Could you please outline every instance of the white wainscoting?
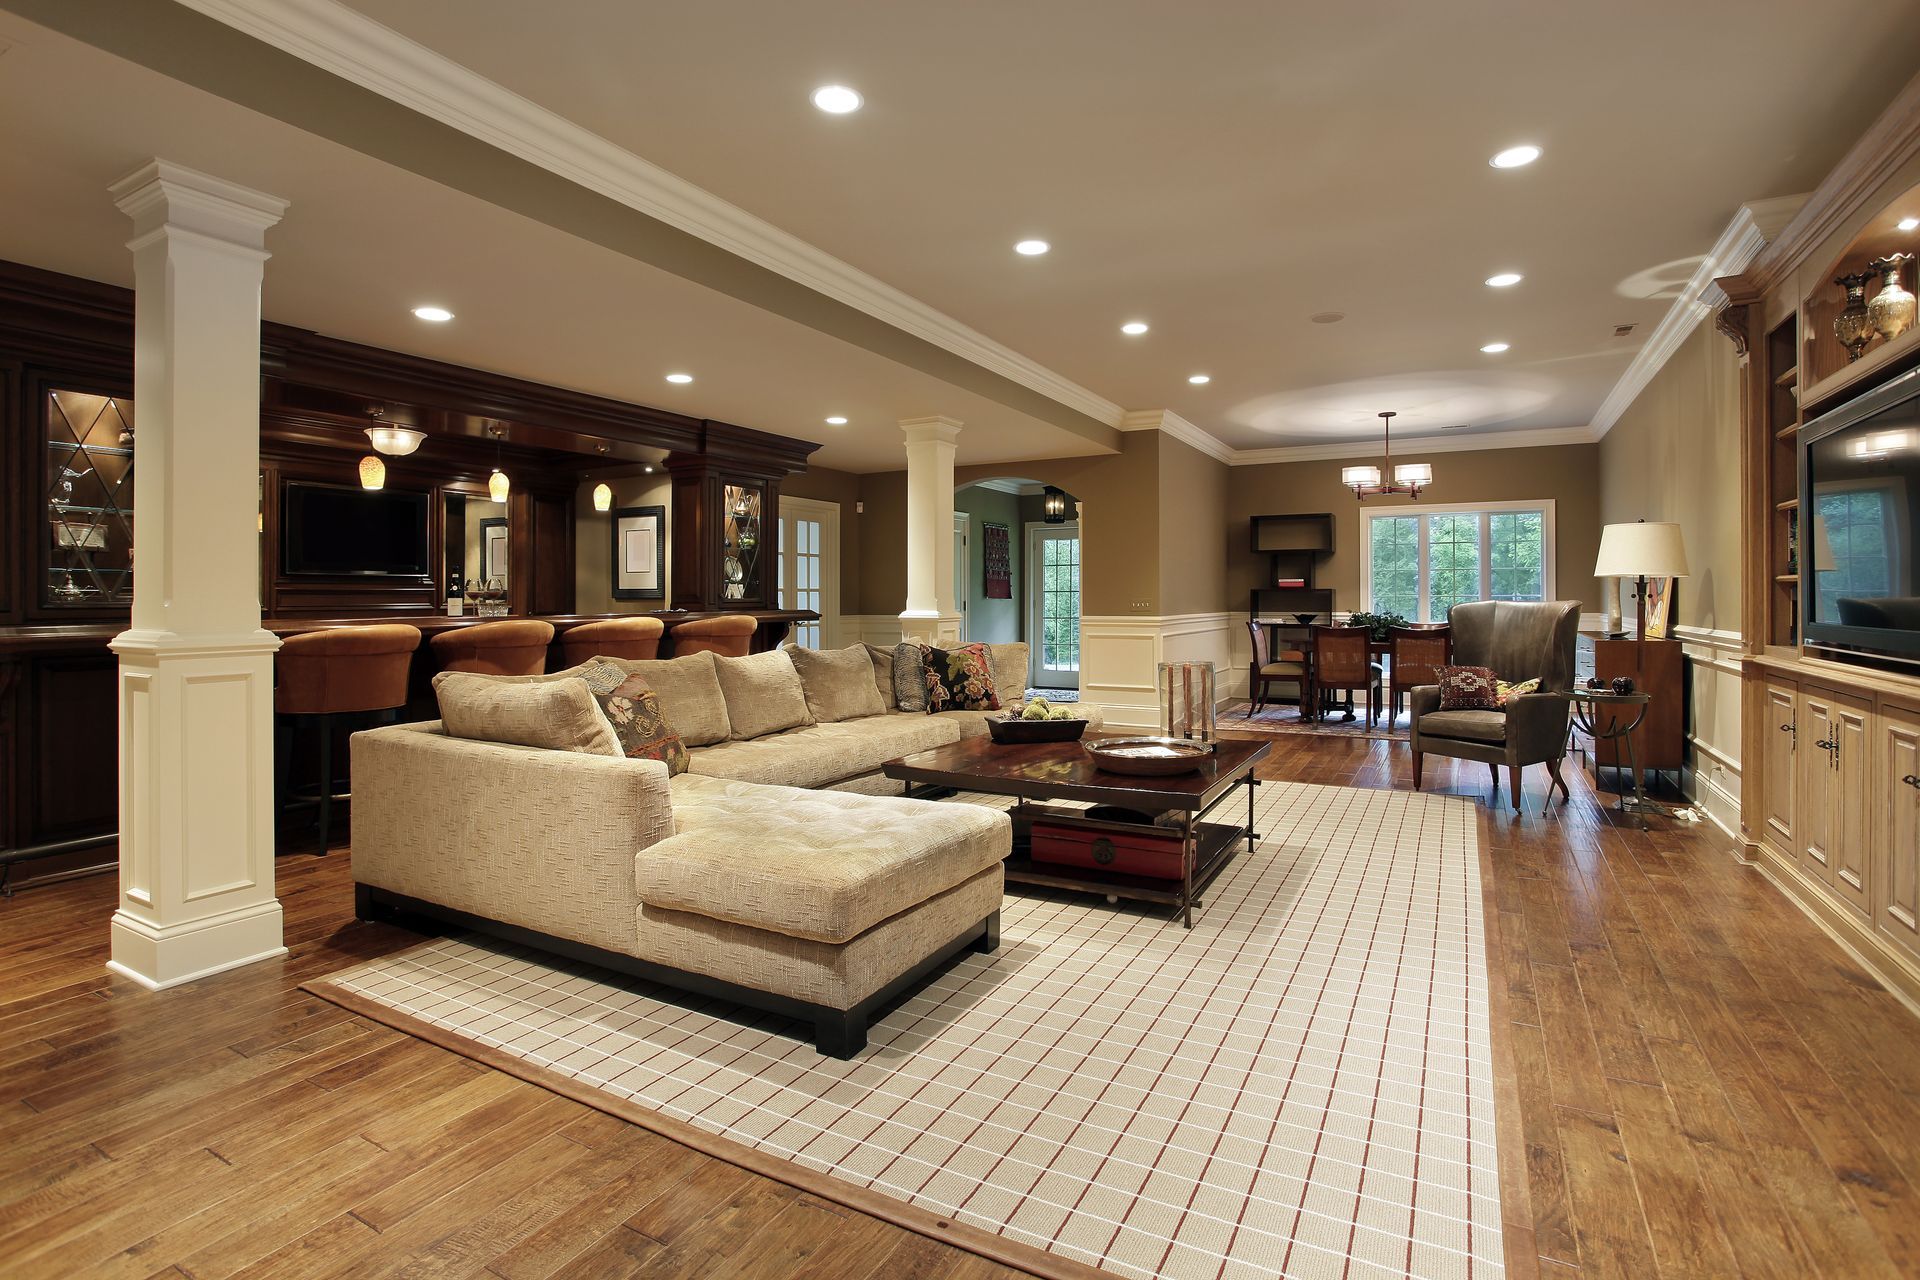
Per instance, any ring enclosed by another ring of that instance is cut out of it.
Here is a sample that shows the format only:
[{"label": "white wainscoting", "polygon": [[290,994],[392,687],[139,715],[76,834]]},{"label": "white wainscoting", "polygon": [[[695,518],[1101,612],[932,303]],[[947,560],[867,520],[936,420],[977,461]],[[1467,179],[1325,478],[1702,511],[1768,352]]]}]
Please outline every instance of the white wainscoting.
[{"label": "white wainscoting", "polygon": [[1741,671],[1739,663],[1742,640],[1739,632],[1676,625],[1671,634],[1682,644],[1689,675],[1688,739],[1690,762],[1682,773],[1682,789],[1715,824],[1735,839],[1740,827],[1741,760]]},{"label": "white wainscoting", "polygon": [[903,638],[901,620],[897,614],[864,615],[842,614],[839,634],[843,645],[866,643],[889,649],[900,643]]},{"label": "white wainscoting", "polygon": [[[1216,664],[1216,703],[1223,705],[1234,697],[1235,660],[1231,646],[1234,615],[1223,612],[1160,616],[1082,616],[1081,698],[1101,706],[1107,726],[1151,732],[1159,726],[1156,692],[1157,665],[1163,661],[1207,661]],[[1238,680],[1243,694],[1245,670],[1238,670]]]}]

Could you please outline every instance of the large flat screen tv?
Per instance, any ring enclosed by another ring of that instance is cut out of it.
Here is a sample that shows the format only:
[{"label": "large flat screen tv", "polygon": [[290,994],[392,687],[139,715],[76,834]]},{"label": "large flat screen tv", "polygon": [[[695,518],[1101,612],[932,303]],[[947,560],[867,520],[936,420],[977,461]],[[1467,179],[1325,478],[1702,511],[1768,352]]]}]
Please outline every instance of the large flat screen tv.
[{"label": "large flat screen tv", "polygon": [[353,487],[290,481],[284,486],[281,517],[284,570],[290,575],[344,575],[423,576],[428,573],[428,494],[399,491],[369,491]]},{"label": "large flat screen tv", "polygon": [[1920,661],[1920,563],[1916,563],[1916,531],[1920,529],[1920,370],[1914,370],[1806,424],[1800,433],[1801,453],[1798,554],[1803,638],[1809,646],[1844,648]]}]

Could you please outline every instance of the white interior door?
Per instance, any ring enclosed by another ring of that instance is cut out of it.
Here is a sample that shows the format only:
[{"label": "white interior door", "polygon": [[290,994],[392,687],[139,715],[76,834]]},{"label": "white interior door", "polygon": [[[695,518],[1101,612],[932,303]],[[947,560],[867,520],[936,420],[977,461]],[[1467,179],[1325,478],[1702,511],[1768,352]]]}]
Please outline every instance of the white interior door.
[{"label": "white interior door", "polygon": [[969,551],[969,537],[971,516],[964,512],[956,512],[954,518],[954,583],[955,605],[960,617],[959,634],[962,644],[969,639],[969,585],[971,581]]},{"label": "white interior door", "polygon": [[780,536],[778,566],[779,602],[783,608],[812,610],[820,615],[819,621],[795,623],[789,635],[795,644],[810,648],[834,647],[838,638],[839,598],[839,504],[783,496],[780,503]]},{"label": "white interior door", "polygon": [[1081,544],[1077,524],[1029,524],[1027,565],[1030,677],[1035,688],[1072,689],[1079,688],[1081,627]]}]

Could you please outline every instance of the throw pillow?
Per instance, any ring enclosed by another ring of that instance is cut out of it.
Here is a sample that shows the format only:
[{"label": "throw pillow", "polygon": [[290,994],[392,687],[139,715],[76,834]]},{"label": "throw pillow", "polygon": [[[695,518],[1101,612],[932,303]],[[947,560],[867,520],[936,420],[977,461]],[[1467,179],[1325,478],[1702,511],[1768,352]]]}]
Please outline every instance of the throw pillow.
[{"label": "throw pillow", "polygon": [[1512,699],[1538,691],[1540,684],[1540,678],[1534,678],[1526,681],[1514,683],[1503,681],[1497,681],[1497,692],[1498,704],[1503,707]]},{"label": "throw pillow", "polygon": [[1026,641],[988,645],[990,668],[996,695],[1003,702],[1019,701],[1027,688],[1029,669],[1029,649]]},{"label": "throw pillow", "polygon": [[706,746],[725,741],[732,735],[727,702],[718,679],[715,656],[710,652],[704,651],[669,659],[629,660],[608,657],[600,660],[626,674],[641,676],[658,697],[662,711],[687,747]]},{"label": "throw pillow", "polygon": [[999,705],[993,682],[989,656],[985,644],[974,643],[947,650],[921,645],[925,664],[926,710],[930,713],[955,710],[997,710]]},{"label": "throw pillow", "polygon": [[926,662],[924,648],[916,642],[906,640],[892,650],[892,681],[897,709],[902,712],[927,712]]},{"label": "throw pillow", "polygon": [[688,766],[688,754],[680,737],[674,733],[666,718],[657,694],[641,676],[626,674],[610,663],[592,664],[585,679],[612,727],[624,755],[629,758],[657,760],[667,764],[670,776],[686,773]]},{"label": "throw pillow", "polygon": [[733,739],[750,739],[814,723],[798,673],[788,651],[775,650],[741,657],[715,657],[715,664]]},{"label": "throw pillow", "polygon": [[842,649],[826,651],[797,647],[788,655],[800,679],[808,709],[815,721],[825,723],[883,714],[886,709],[875,684],[873,664],[864,645],[857,644]]},{"label": "throw pillow", "polygon": [[623,754],[613,727],[583,678],[528,682],[474,673],[443,672],[433,682],[444,731],[451,737],[561,751],[614,756]]},{"label": "throw pillow", "polygon": [[1500,707],[1497,677],[1492,669],[1480,666],[1444,666],[1436,669],[1438,686],[1440,690],[1440,710],[1491,710]]},{"label": "throw pillow", "polygon": [[893,650],[868,643],[865,647],[871,662],[874,682],[883,702],[885,710],[891,712],[899,709],[893,682]]}]

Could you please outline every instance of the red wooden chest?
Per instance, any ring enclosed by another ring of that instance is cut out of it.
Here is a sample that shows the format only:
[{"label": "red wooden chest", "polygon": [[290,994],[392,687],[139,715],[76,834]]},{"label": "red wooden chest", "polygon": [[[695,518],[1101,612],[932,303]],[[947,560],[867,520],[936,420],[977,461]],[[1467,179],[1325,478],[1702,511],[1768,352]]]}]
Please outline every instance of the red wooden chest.
[{"label": "red wooden chest", "polygon": [[1091,828],[1071,824],[1036,821],[1031,829],[1030,856],[1034,861],[1068,865],[1173,881],[1182,881],[1182,837],[1178,831],[1144,824],[1136,831],[1122,831],[1109,828]]}]

